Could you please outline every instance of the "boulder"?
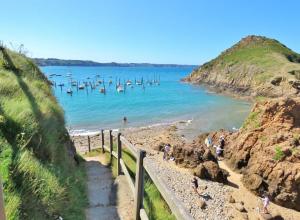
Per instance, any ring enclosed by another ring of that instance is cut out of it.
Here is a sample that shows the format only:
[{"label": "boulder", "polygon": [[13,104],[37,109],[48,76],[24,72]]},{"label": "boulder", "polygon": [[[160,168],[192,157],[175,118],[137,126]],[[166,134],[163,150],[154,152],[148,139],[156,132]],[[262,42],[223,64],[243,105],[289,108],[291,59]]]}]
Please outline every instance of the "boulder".
[{"label": "boulder", "polygon": [[283,79],[283,77],[281,76],[277,76],[275,77],[271,80],[271,84],[277,86],[279,86],[281,82]]},{"label": "boulder", "polygon": [[236,203],[234,207],[237,208],[235,209],[241,212],[246,212],[246,210],[244,206],[240,203]]},{"label": "boulder", "polygon": [[217,162],[217,159],[216,158],[212,153],[210,149],[206,149],[203,154],[202,157],[203,161],[212,161]]},{"label": "boulder", "polygon": [[300,80],[290,80],[289,83],[292,87],[296,89],[300,89]]},{"label": "boulder", "polygon": [[230,195],[228,200],[230,204],[231,203],[235,203],[235,199],[231,196],[233,195]]},{"label": "boulder", "polygon": [[162,151],[164,148],[166,144],[162,142],[158,144],[153,146],[153,149],[157,151]]},{"label": "boulder", "polygon": [[206,202],[202,200],[198,200],[197,203],[197,204],[201,209],[205,209],[206,205],[207,206]]},{"label": "boulder", "polygon": [[248,220],[249,218],[247,213],[242,213],[242,217],[244,220]]},{"label": "boulder", "polygon": [[258,189],[262,188],[263,182],[263,178],[260,176],[256,174],[247,174],[245,175],[244,175],[242,179],[245,186],[249,189],[253,191],[260,190]]},{"label": "boulder", "polygon": [[208,176],[207,170],[203,164],[199,164],[194,170],[194,175],[200,178],[201,179],[206,179]]},{"label": "boulder", "polygon": [[208,176],[207,175],[207,179],[208,179],[219,182],[227,182],[228,172],[220,168],[218,164],[213,161],[205,161],[203,164],[204,167],[206,168]]}]

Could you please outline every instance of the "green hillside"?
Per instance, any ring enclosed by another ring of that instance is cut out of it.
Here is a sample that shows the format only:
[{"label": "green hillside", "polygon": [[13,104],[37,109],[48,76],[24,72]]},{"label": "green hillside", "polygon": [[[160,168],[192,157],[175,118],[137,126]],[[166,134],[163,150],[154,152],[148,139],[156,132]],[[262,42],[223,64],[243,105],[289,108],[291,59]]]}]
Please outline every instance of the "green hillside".
[{"label": "green hillside", "polygon": [[85,195],[85,176],[83,167],[77,164],[74,158],[81,160],[75,153],[68,134],[65,128],[64,115],[52,94],[50,84],[34,63],[23,55],[9,50],[0,46],[0,170],[4,188],[6,214],[8,219],[56,219],[59,215],[66,219],[84,219],[84,209],[87,203]]},{"label": "green hillside", "polygon": [[238,92],[250,95],[259,96],[257,95],[276,97],[285,94],[294,95],[300,92],[300,55],[294,52],[276,40],[258,36],[248,36],[240,41],[229,49],[223,52],[216,58],[194,70],[186,80],[188,81],[207,84],[221,88],[225,90],[230,89],[231,91]]}]

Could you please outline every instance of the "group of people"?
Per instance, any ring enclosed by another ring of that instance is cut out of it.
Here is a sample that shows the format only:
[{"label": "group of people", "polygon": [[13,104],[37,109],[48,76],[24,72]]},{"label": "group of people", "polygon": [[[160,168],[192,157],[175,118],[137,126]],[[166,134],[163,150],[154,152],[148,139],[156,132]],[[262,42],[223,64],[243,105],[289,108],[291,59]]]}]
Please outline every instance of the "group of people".
[{"label": "group of people", "polygon": [[[163,151],[163,160],[168,160],[168,158],[170,155],[171,149],[171,145],[170,144],[166,144]],[[171,161],[174,161],[175,159],[172,155],[170,158]]]}]

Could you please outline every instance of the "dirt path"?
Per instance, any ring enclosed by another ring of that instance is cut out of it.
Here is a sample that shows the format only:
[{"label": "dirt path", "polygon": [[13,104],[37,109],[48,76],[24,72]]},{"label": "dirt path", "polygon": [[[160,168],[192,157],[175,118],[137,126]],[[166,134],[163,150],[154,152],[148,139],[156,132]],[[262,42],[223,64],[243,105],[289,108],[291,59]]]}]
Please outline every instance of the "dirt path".
[{"label": "dirt path", "polygon": [[107,165],[105,158],[102,156],[98,156],[94,157],[86,157],[86,165],[88,181],[87,183],[89,203],[89,206],[86,210],[86,220],[131,220],[133,215],[132,209],[133,205],[133,195],[132,195],[127,182],[124,176],[120,176],[115,179],[113,178],[111,170]]},{"label": "dirt path", "polygon": [[[224,162],[225,161],[219,161],[219,163],[220,167],[228,171],[230,175],[228,179],[231,182],[235,184],[239,188],[234,188],[233,191],[232,195],[236,202],[244,202],[244,206],[247,211],[248,218],[251,220],[263,219],[260,214],[257,208],[261,207],[262,203],[260,198],[256,196],[247,189],[244,186],[241,180],[242,176],[242,175],[235,172],[230,169]],[[300,219],[300,212],[299,212],[279,206],[273,203],[271,203],[268,209],[272,216],[281,216],[286,220],[296,220]],[[236,217],[233,219],[243,219],[243,217],[241,213],[237,211],[232,215]]]}]

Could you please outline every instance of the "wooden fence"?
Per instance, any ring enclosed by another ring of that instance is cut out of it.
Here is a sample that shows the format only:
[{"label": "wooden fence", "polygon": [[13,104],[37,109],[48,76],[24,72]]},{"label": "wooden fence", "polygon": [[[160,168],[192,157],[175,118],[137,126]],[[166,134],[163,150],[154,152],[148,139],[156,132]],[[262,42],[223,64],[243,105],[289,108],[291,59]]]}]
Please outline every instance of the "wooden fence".
[{"label": "wooden fence", "polygon": [[4,199],[3,194],[4,196],[3,191],[1,177],[0,178],[0,220],[4,220],[6,219],[4,207]]},{"label": "wooden fence", "polygon": [[[104,130],[101,130],[101,144],[102,152],[106,151],[110,153],[111,160],[114,156],[117,160],[117,175],[121,175],[123,171],[129,184],[129,186],[134,196],[134,219],[136,220],[140,219],[143,220],[147,220],[148,217],[143,207],[144,189],[144,176],[145,170],[150,177],[164,199],[168,205],[175,217],[179,220],[191,220],[193,219],[189,212],[188,213],[182,204],[168,188],[166,184],[159,178],[157,177],[156,172],[147,162],[147,160],[144,160],[146,153],[144,150],[137,149],[134,145],[130,143],[127,139],[118,132],[114,132],[111,130],[104,132]],[[127,148],[136,159],[136,171],[135,182],[133,182],[128,170],[122,157],[122,149],[123,147]],[[109,136],[109,146],[105,145],[104,136],[106,132]],[[117,143],[117,152],[113,151],[113,142],[115,136]],[[88,141],[88,146],[88,150],[91,151],[90,141]],[[91,138],[88,135],[88,140]]]}]

